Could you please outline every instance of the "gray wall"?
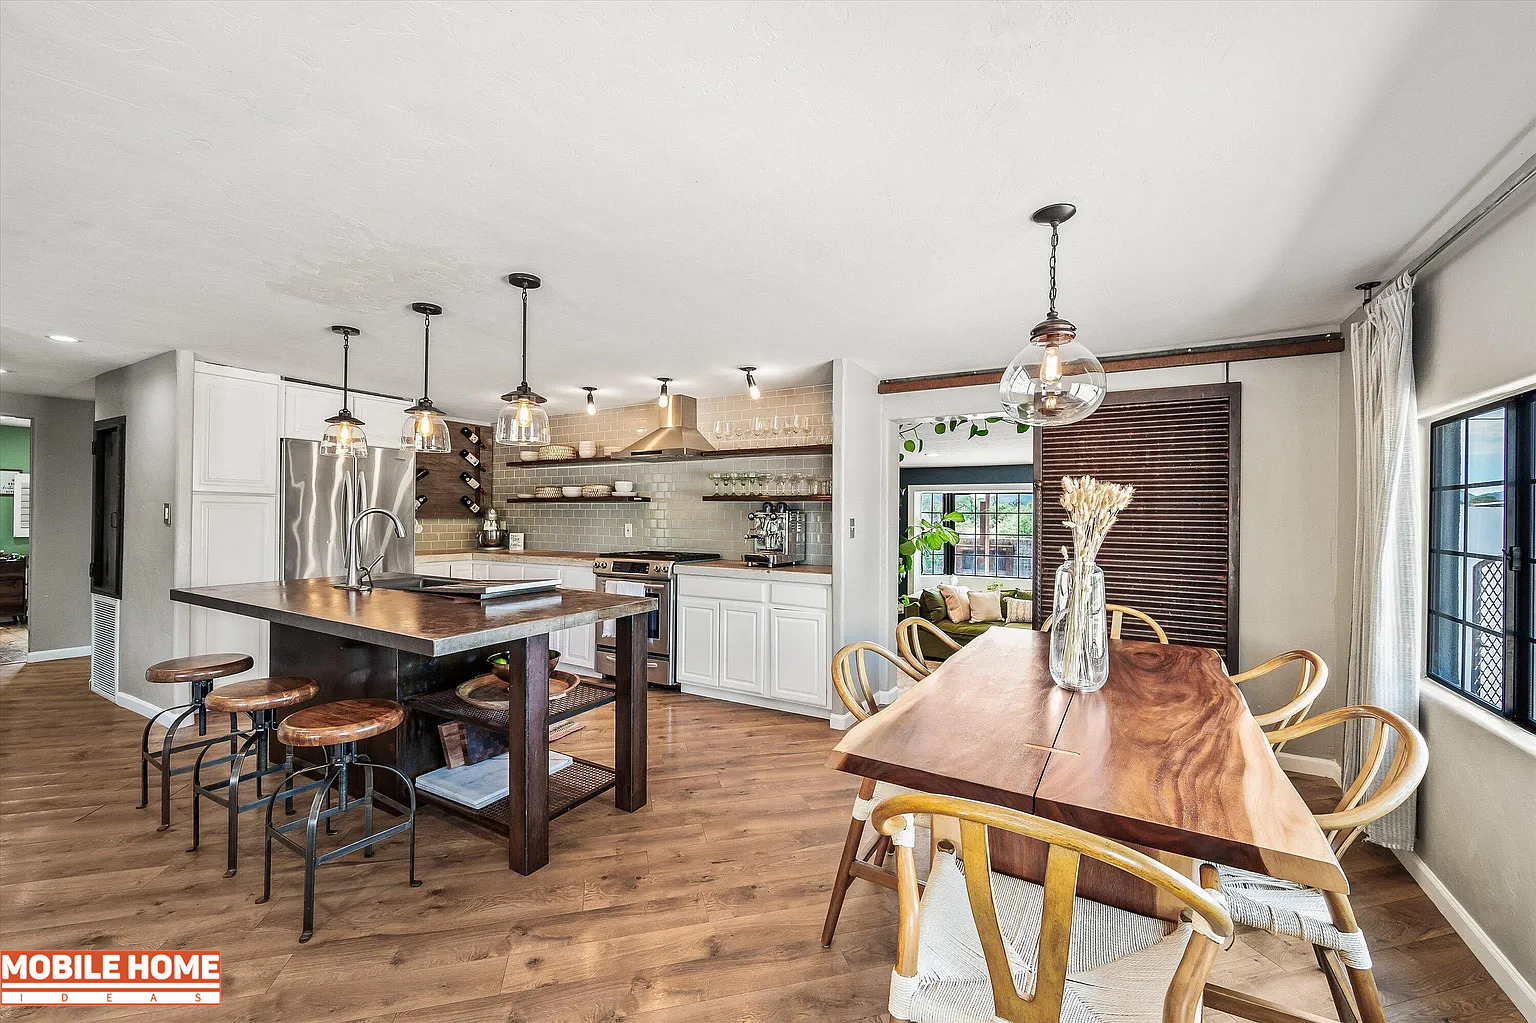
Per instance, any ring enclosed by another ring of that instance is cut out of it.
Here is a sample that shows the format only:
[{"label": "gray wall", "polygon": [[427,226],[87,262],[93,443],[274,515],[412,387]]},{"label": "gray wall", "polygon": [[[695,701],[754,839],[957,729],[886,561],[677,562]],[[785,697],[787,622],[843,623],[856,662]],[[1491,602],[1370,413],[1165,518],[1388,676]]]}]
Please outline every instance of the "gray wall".
[{"label": "gray wall", "polygon": [[[191,502],[191,422],[194,358],[191,352],[173,351],[96,377],[95,419],[126,418],[125,521],[122,605],[119,620],[119,691],[163,707],[179,701],[182,694],[144,682],[144,670],[152,663],[184,653],[188,647],[186,609],[169,601],[169,589],[186,583],[190,573],[189,521]],[[164,523],[164,505],[171,507],[171,525]]]},{"label": "gray wall", "polygon": [[[1430,747],[1430,766],[1419,797],[1418,854],[1528,981],[1536,982],[1536,813],[1536,738],[1426,681],[1420,721]],[[1415,292],[1415,368],[1423,425],[1524,382],[1524,387],[1536,386],[1536,196],[1420,279]]]},{"label": "gray wall", "polygon": [[33,533],[30,544],[29,575],[29,651],[38,652],[88,647],[91,638],[89,575],[90,507],[86,499],[91,475],[92,406],[90,402],[40,396],[0,393],[0,413],[32,419],[31,444]]}]

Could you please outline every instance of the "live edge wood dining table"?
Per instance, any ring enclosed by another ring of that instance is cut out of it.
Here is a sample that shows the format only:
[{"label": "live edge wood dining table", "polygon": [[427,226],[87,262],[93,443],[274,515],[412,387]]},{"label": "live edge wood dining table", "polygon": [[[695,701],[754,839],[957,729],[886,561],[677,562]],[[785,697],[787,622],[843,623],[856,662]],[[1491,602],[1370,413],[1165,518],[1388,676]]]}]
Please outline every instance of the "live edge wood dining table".
[{"label": "live edge wood dining table", "polygon": [[[1349,885],[1319,826],[1283,771],[1214,649],[1111,639],[1109,680],[1098,693],[1073,693],[1055,686],[1048,673],[1048,634],[999,627],[985,632],[875,715],[853,727],[835,748],[829,763],[838,770],[915,789],[994,803],[1062,822],[1137,847],[1193,877],[1195,860],[1213,861],[1343,894]],[[1168,920],[1177,912],[1151,886],[1095,861],[1084,861],[1079,895]],[[1020,836],[994,830],[990,842],[993,869],[1037,881],[1043,876],[1045,846]]]}]

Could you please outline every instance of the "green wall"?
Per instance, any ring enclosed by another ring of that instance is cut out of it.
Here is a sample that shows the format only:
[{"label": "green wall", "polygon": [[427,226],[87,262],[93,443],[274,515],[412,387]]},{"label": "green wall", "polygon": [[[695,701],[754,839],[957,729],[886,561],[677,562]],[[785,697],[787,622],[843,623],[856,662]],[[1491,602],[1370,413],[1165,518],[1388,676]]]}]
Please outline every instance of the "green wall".
[{"label": "green wall", "polygon": [[[0,426],[0,469],[12,469],[30,472],[30,430],[24,427]],[[25,538],[18,539],[12,536],[13,512],[13,496],[3,494],[0,498],[0,552],[27,555],[29,551],[29,540]]]}]

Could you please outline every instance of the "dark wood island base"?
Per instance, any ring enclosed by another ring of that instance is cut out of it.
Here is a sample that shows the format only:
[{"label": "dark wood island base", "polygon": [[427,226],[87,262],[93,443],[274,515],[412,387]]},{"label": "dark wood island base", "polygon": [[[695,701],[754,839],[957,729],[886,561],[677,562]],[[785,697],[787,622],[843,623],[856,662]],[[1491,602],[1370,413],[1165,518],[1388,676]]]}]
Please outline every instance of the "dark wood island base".
[{"label": "dark wood island base", "polygon": [[[509,868],[526,875],[549,862],[549,820],[613,787],[616,807],[630,813],[646,805],[647,697],[642,619],[655,607],[653,599],[561,590],[533,599],[482,603],[390,590],[359,594],[333,589],[327,579],[173,590],[172,599],[270,621],[270,674],[307,676],[319,683],[321,702],[364,697],[397,700],[410,710],[402,727],[359,743],[360,753],[414,777],[444,765],[438,723],[444,719],[507,732],[509,791],[508,798],[479,811],[422,793],[418,795],[489,828],[507,833]],[[549,697],[549,632],[608,619],[616,619],[616,684],[583,683],[552,712]],[[548,771],[548,724],[611,703],[616,707],[614,767],[579,760],[552,779]],[[453,691],[458,684],[488,671],[487,657],[500,652],[508,656],[509,712],[489,711],[461,701]],[[379,788],[388,795],[404,796],[397,792],[381,778]]]}]

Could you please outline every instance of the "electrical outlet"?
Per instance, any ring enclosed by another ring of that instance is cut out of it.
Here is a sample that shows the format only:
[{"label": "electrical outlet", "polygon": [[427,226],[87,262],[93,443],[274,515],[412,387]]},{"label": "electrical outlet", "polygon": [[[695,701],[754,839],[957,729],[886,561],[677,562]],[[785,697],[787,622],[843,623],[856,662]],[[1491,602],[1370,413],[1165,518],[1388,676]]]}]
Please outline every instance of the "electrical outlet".
[{"label": "electrical outlet", "polygon": [[624,523],[624,538],[634,538],[634,525],[631,521]]}]

